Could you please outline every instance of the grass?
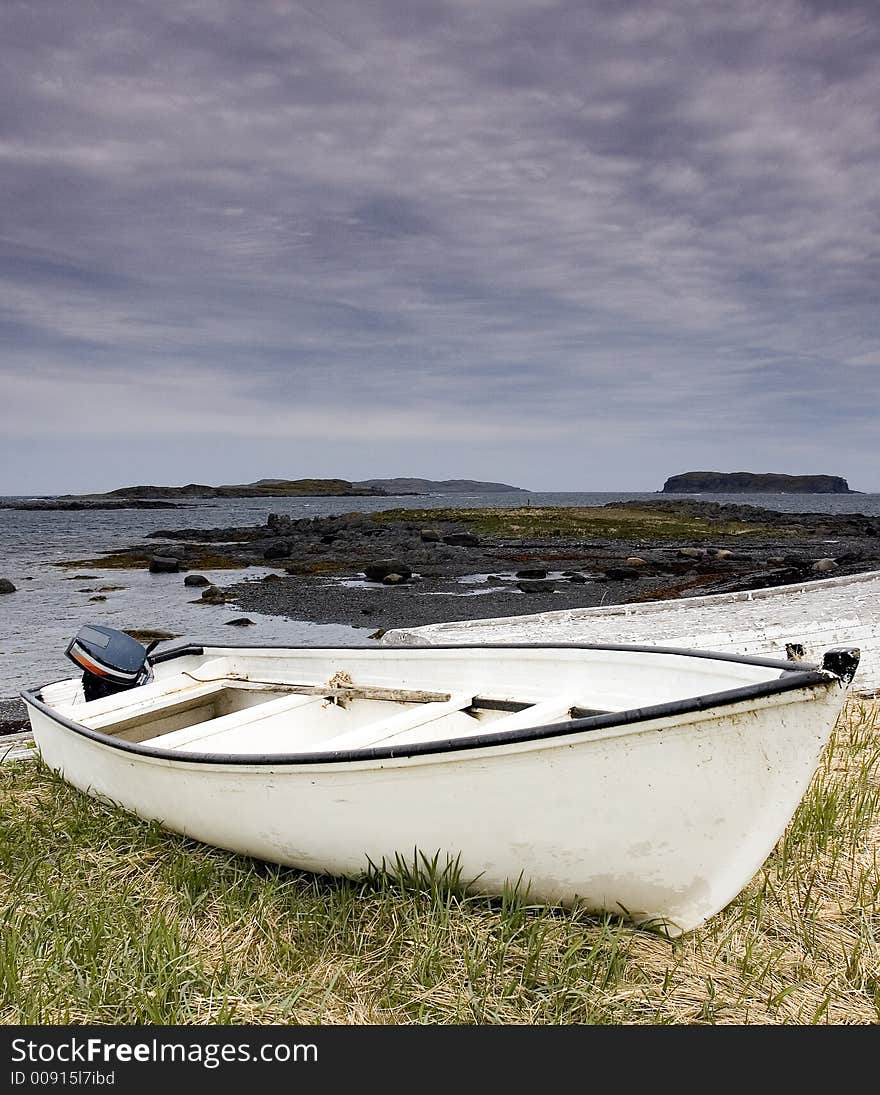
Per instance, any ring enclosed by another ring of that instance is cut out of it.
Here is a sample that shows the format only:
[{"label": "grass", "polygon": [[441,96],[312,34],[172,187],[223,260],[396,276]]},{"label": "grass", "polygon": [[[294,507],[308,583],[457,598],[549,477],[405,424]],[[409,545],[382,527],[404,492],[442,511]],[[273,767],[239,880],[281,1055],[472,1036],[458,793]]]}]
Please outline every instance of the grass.
[{"label": "grass", "polygon": [[852,699],[845,709],[805,798],[772,855],[742,894],[705,926],[673,942],[610,917],[531,906],[515,888],[498,900],[467,896],[456,864],[430,859],[373,866],[360,881],[331,880],[242,858],[185,840],[74,791],[40,764],[21,762],[0,765],[0,1022],[7,1024],[640,1024],[876,1024],[880,1019],[880,873],[876,856],[880,819],[880,702]]},{"label": "grass", "polygon": [[[528,538],[561,537],[583,539],[612,539],[658,541],[689,539],[695,541],[713,541],[721,537],[743,536],[768,533],[769,528],[753,523],[693,517],[647,508],[609,506],[596,507],[539,507],[460,509],[394,510],[371,514],[373,520],[382,523],[397,521],[433,526],[437,523],[453,523],[479,535],[507,538]],[[772,530],[775,536],[787,535],[786,530]]]}]

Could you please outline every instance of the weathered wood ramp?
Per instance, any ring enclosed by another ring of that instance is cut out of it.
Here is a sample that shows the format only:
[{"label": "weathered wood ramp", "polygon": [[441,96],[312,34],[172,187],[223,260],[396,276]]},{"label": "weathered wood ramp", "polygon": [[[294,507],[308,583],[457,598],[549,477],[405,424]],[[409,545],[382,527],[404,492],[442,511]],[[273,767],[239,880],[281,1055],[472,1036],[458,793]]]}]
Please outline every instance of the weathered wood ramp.
[{"label": "weathered wood ramp", "polygon": [[414,628],[389,630],[380,641],[388,645],[463,643],[632,643],[787,657],[787,648],[802,649],[804,659],[819,661],[825,649],[836,645],[859,646],[862,657],[852,688],[867,695],[880,689],[880,570],[861,574],[743,592],[488,619],[443,623]]},{"label": "weathered wood ramp", "polygon": [[20,733],[0,736],[0,763],[16,760],[24,760],[35,759],[38,754],[33,745],[33,735],[27,731]]}]

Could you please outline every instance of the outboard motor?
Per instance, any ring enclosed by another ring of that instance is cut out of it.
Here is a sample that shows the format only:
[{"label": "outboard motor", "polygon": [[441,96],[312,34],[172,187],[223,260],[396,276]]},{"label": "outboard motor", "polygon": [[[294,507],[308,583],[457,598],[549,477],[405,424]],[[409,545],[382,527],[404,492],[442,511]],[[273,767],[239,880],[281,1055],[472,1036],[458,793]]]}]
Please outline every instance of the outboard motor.
[{"label": "outboard motor", "polygon": [[88,625],[81,628],[66,650],[66,656],[83,670],[83,688],[85,700],[89,701],[140,686],[149,682],[154,677],[147,657],[155,642],[147,648],[126,633],[99,625]]}]

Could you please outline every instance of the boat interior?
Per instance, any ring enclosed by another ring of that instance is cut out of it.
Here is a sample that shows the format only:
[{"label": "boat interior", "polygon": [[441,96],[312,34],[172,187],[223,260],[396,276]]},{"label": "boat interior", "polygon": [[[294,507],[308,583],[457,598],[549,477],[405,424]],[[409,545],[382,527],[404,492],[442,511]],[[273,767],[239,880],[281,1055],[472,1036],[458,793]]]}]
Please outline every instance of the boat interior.
[{"label": "boat interior", "polygon": [[[658,696],[651,688],[652,673],[627,672],[622,659],[606,658],[605,672],[584,672],[583,664],[555,650],[556,658],[528,666],[508,657],[509,666],[490,670],[471,653],[467,660],[444,658],[390,659],[329,656],[294,659],[264,653],[252,656],[217,653],[168,661],[149,684],[86,702],[76,679],[44,687],[41,699],[78,724],[119,740],[183,754],[255,755],[355,751],[510,732],[604,714],[690,694],[705,694],[708,682],[702,676],[719,675],[711,660],[698,661],[690,680],[686,673],[668,696]],[[755,680],[755,667],[724,662],[728,688]],[[780,671],[764,670],[764,677],[778,676]]]},{"label": "boat interior", "polygon": [[274,752],[344,751],[433,740],[448,740],[493,731],[509,731],[603,713],[580,705],[572,694],[531,702],[502,695],[478,695],[471,689],[442,692],[365,685],[263,684],[227,679],[196,683],[187,674],[164,681],[160,693],[155,685],[69,707],[63,712],[89,728],[121,740],[187,753],[262,754]]}]

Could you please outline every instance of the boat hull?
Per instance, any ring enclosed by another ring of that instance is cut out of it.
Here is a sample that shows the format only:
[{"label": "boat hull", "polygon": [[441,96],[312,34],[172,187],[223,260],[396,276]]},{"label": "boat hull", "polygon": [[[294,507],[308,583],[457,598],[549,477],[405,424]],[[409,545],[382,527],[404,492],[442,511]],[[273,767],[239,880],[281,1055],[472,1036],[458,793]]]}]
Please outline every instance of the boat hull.
[{"label": "boat hull", "polygon": [[376,759],[298,763],[213,763],[128,751],[81,733],[42,704],[29,703],[32,729],[43,760],[74,786],[184,835],[233,852],[318,873],[357,878],[369,868],[422,856],[456,861],[471,891],[496,895],[517,884],[530,901],[576,906],[664,926],[671,936],[695,928],[728,904],[752,879],[787,826],[814,773],[845,695],[837,681],[713,708],[549,738]]}]

